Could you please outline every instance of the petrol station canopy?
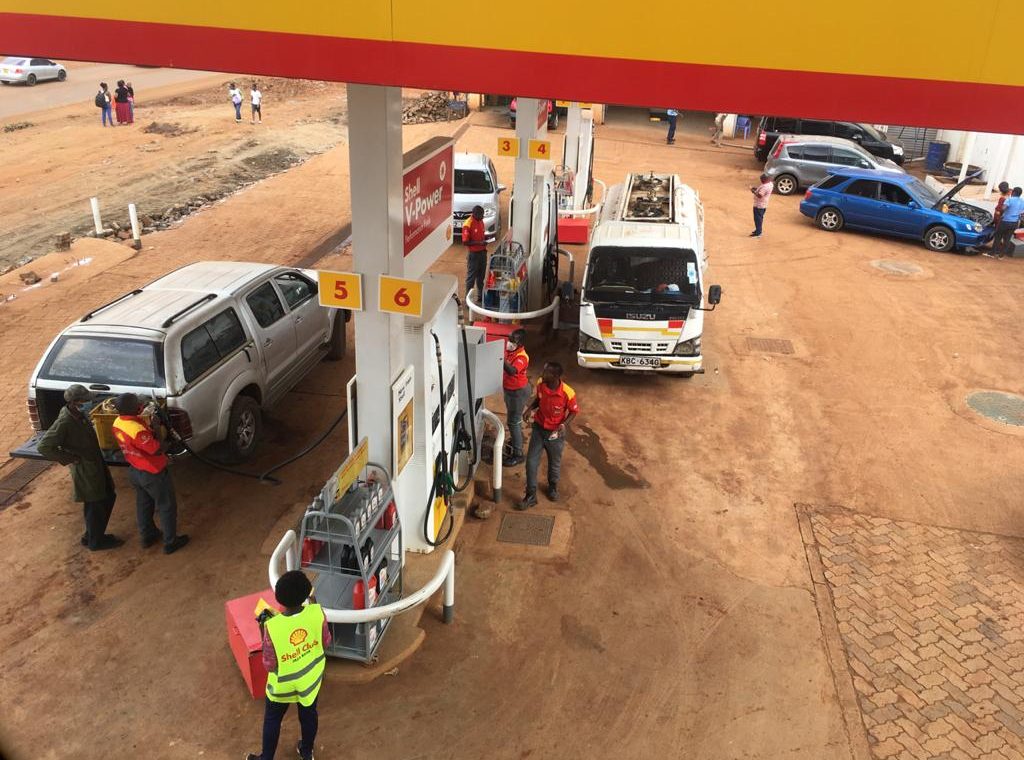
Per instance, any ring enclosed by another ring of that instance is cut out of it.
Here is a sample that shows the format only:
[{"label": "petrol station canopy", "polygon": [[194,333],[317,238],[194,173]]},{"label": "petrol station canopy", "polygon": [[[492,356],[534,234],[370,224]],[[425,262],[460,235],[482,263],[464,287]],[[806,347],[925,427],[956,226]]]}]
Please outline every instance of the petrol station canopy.
[{"label": "petrol station canopy", "polygon": [[1011,133],[1024,132],[1024,69],[1016,61],[1016,38],[1024,17],[1021,4],[1004,0],[970,5],[950,0],[916,0],[888,6],[845,5],[805,0],[776,4],[743,0],[727,3],[704,0],[647,0],[641,3],[604,0],[557,0],[484,3],[467,0],[314,0],[289,4],[273,0],[67,0],[34,2],[0,0],[0,51],[62,58],[583,101],[754,114],[776,114]]}]

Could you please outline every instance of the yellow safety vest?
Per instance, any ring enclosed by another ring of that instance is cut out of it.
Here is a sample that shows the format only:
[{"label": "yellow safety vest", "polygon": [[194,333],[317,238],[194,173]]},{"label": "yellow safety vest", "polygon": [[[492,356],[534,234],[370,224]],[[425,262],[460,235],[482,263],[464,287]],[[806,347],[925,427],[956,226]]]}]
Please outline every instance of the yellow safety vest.
[{"label": "yellow safety vest", "polygon": [[325,617],[320,604],[309,604],[300,613],[290,616],[276,615],[266,620],[265,629],[275,649],[278,663],[276,673],[268,673],[266,695],[272,702],[285,703],[297,702],[307,708],[315,701],[321,684],[325,667],[325,653],[322,634]]}]

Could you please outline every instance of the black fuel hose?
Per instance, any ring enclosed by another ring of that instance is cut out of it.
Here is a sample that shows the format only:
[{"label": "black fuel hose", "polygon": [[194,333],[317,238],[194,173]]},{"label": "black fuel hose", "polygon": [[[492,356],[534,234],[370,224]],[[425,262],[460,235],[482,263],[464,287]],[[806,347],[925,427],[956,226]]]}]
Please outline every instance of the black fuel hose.
[{"label": "black fuel hose", "polygon": [[[473,481],[477,464],[477,453],[478,449],[477,438],[475,400],[472,383],[472,375],[470,368],[467,333],[463,313],[463,303],[455,292],[452,296],[459,308],[459,322],[461,332],[467,392],[469,396],[468,405],[470,420],[470,433],[472,445],[469,471],[465,482],[460,485],[455,484],[455,491],[462,493]],[[453,446],[451,470],[454,473],[454,461],[458,447]],[[458,422],[464,434],[465,428],[465,420],[463,416]]]},{"label": "black fuel hose", "polygon": [[[441,450],[435,458],[434,465],[434,475],[425,510],[423,528],[423,538],[431,547],[437,547],[445,543],[452,534],[454,527],[454,515],[451,506],[451,498],[454,492],[454,483],[448,458],[445,430],[445,391],[440,340],[434,331],[430,331],[435,343],[437,367],[438,371],[439,411],[441,435]],[[434,500],[438,497],[442,498],[446,506],[447,530],[443,537],[432,539],[430,535],[430,519]]]}]

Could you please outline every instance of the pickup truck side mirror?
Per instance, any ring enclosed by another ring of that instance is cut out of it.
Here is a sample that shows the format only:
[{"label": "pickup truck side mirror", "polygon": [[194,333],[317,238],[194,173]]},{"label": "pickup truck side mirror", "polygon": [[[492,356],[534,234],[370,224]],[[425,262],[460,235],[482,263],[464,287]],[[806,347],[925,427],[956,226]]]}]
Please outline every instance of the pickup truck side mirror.
[{"label": "pickup truck side mirror", "polygon": [[318,283],[312,282],[310,284],[310,291],[312,296],[318,296]]},{"label": "pickup truck side mirror", "polygon": [[720,303],[722,294],[722,289],[720,285],[715,284],[710,286],[708,294],[708,302],[714,306]]}]

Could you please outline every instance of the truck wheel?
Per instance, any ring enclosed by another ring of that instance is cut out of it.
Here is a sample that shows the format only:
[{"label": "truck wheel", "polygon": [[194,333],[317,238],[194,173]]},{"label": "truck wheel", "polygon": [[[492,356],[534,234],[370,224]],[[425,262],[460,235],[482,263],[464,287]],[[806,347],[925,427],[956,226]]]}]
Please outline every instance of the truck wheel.
[{"label": "truck wheel", "polygon": [[955,242],[955,237],[953,231],[947,227],[942,225],[937,225],[928,229],[925,234],[925,244],[930,250],[938,252],[947,252],[953,249]]},{"label": "truck wheel", "polygon": [[334,318],[332,332],[328,351],[325,358],[331,361],[336,361],[343,360],[347,353],[347,338],[345,313],[342,311],[337,311]]},{"label": "truck wheel", "polygon": [[228,435],[224,443],[224,455],[230,462],[241,462],[251,457],[255,450],[260,436],[261,426],[261,410],[259,404],[251,396],[239,395],[232,404],[229,418]]}]

